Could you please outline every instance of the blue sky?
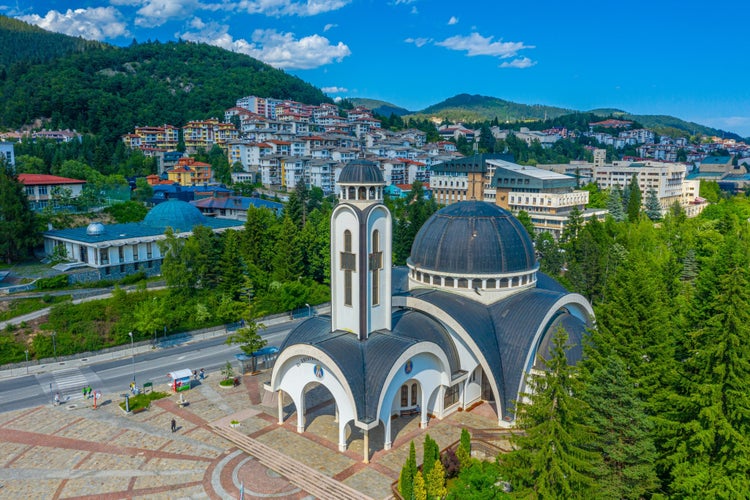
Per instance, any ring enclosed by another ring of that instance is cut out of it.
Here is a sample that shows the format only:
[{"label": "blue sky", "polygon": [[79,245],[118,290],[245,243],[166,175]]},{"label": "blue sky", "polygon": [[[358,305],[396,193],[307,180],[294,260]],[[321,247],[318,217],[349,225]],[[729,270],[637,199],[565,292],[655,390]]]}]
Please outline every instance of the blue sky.
[{"label": "blue sky", "polygon": [[335,97],[365,97],[383,100],[416,111],[460,93],[480,94],[527,104],[544,104],[580,110],[608,107],[639,114],[668,114],[750,137],[750,67],[747,62],[750,39],[746,29],[750,5],[744,0],[727,0],[716,5],[655,0],[622,2],[554,1],[540,0],[536,2],[413,0],[84,0],[78,2],[47,0],[0,0],[0,13],[38,25],[46,29],[120,45],[149,40],[171,41],[178,38],[209,43],[249,55],[297,76]]}]

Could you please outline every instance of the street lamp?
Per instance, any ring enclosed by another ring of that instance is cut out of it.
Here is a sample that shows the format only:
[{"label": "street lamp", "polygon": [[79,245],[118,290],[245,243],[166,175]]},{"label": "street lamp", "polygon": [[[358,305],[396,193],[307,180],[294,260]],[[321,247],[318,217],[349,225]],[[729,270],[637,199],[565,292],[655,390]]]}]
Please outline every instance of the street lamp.
[{"label": "street lamp", "polygon": [[312,315],[312,309],[309,303],[306,303],[305,305],[308,309],[308,317],[311,317]]},{"label": "street lamp", "polygon": [[134,358],[134,353],[135,355],[134,348],[134,340],[132,331],[127,334],[129,335],[131,340],[132,362],[133,383],[135,383],[135,377]]},{"label": "street lamp", "polygon": [[57,360],[56,351],[56,333],[54,330],[52,333],[53,349],[53,353],[55,360]]}]

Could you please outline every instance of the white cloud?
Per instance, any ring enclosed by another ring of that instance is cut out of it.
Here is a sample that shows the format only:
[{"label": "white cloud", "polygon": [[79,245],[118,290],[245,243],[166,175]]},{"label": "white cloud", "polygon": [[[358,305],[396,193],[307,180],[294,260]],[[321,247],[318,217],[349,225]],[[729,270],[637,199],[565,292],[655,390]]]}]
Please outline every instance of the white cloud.
[{"label": "white cloud", "polygon": [[518,58],[513,60],[509,62],[507,61],[502,63],[499,67],[504,68],[516,68],[521,69],[528,68],[535,65],[537,61],[533,61],[527,57]]},{"label": "white cloud", "polygon": [[214,11],[226,7],[226,5],[212,4],[202,3],[198,0],[109,0],[113,4],[118,5],[139,6],[136,15],[135,23],[137,26],[150,27],[155,27],[160,26],[173,19],[185,19],[189,17],[199,10],[209,10]]},{"label": "white cloud", "polygon": [[410,13],[415,15],[419,13],[419,12],[416,6],[413,6],[410,12]]},{"label": "white cloud", "polygon": [[330,24],[330,23],[325,25],[323,31],[326,32],[333,28],[338,27],[338,24]]},{"label": "white cloud", "polygon": [[453,16],[452,15],[448,22],[448,25],[454,25],[458,23],[459,21],[459,19],[457,17]]},{"label": "white cloud", "polygon": [[271,29],[267,30],[258,29],[253,32],[250,42],[244,39],[234,39],[228,32],[228,26],[213,22],[205,23],[199,19],[193,19],[190,24],[194,28],[200,31],[194,32],[177,33],[176,36],[185,40],[205,43],[250,56],[277,68],[284,69],[310,69],[340,61],[351,54],[350,49],[342,41],[334,45],[326,38],[316,34],[297,39],[293,33],[281,33]]},{"label": "white cloud", "polygon": [[534,48],[534,46],[527,46],[520,42],[504,42],[501,40],[493,43],[493,36],[484,37],[475,32],[468,36],[453,36],[435,44],[452,50],[461,51],[466,51],[468,56],[475,56],[479,55],[494,56],[502,58],[507,58],[516,56],[519,50]]},{"label": "white cloud", "polygon": [[348,89],[343,87],[334,86],[330,86],[328,87],[324,87],[320,89],[325,93],[329,94],[338,93],[343,93],[348,92]]},{"label": "white cloud", "polygon": [[405,39],[406,44],[407,43],[412,43],[418,47],[421,47],[433,41],[433,39],[429,38],[409,38]]},{"label": "white cloud", "polygon": [[410,4],[416,1],[417,0],[396,0],[395,3],[396,5],[403,4],[405,5]]},{"label": "white cloud", "polygon": [[53,10],[48,11],[44,17],[34,14],[17,17],[22,21],[39,26],[44,29],[73,36],[96,40],[110,39],[130,36],[126,23],[122,21],[122,17],[119,11],[113,7],[98,7],[94,8],[69,10],[64,13]]},{"label": "white cloud", "polygon": [[338,10],[349,4],[352,0],[305,0],[298,2],[291,0],[242,0],[236,3],[236,10],[243,11],[253,14],[263,14],[269,16],[291,16],[296,15],[301,17],[308,16],[312,16],[323,13]]}]

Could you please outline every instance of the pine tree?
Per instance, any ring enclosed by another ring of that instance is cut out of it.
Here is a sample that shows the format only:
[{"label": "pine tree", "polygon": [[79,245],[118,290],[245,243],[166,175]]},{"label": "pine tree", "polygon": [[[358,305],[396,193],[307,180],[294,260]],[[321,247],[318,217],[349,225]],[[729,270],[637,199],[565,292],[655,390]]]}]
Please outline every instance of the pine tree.
[{"label": "pine tree", "polygon": [[615,221],[620,222],[625,221],[625,213],[623,207],[623,202],[622,193],[619,184],[615,184],[610,190],[607,202],[607,209],[610,215]]},{"label": "pine tree", "polygon": [[647,193],[645,205],[645,212],[647,216],[653,221],[659,221],[662,217],[662,212],[658,197],[655,189],[651,188]]},{"label": "pine tree", "polygon": [[409,456],[401,471],[399,478],[399,491],[405,500],[411,500],[414,496],[414,487],[415,477],[417,473],[416,454],[414,443],[413,440],[410,444]]},{"label": "pine tree", "polygon": [[595,367],[588,359],[584,364],[587,382],[581,396],[591,409],[587,414],[587,422],[594,431],[595,437],[592,443],[592,449],[601,454],[603,460],[596,472],[598,485],[604,498],[632,499],[646,498],[656,491],[659,485],[655,468],[656,452],[652,437],[653,426],[646,413],[644,404],[637,396],[634,383],[620,358],[613,354]]},{"label": "pine tree", "polygon": [[593,498],[596,492],[596,485],[592,473],[602,460],[599,454],[589,450],[594,437],[592,431],[583,421],[587,406],[578,396],[578,384],[574,368],[568,365],[565,350],[568,335],[561,327],[554,335],[552,352],[545,362],[547,369],[544,374],[531,374],[528,382],[530,390],[527,401],[519,401],[517,416],[519,427],[525,430],[525,434],[516,436],[513,441],[516,449],[504,457],[503,470],[520,496],[531,495],[540,498]]},{"label": "pine tree", "polygon": [[638,182],[637,175],[633,173],[629,186],[629,195],[627,201],[627,217],[629,222],[634,222],[638,220],[640,214],[642,198],[642,194]]},{"label": "pine tree", "polygon": [[4,259],[8,264],[26,257],[38,240],[35,215],[31,209],[23,185],[18,179],[10,165],[6,165],[4,161],[0,161],[0,236],[0,258]]},{"label": "pine tree", "polygon": [[274,247],[273,266],[272,276],[274,280],[281,282],[297,280],[302,274],[303,268],[303,256],[301,247],[299,244],[299,232],[295,224],[290,217],[286,216],[284,219]]},{"label": "pine tree", "polygon": [[724,271],[714,276],[714,270],[703,270],[699,279],[714,283],[715,289],[707,309],[703,313],[707,318],[693,334],[687,337],[686,345],[687,357],[681,365],[682,377],[665,415],[671,425],[666,426],[670,431],[662,446],[666,454],[665,464],[671,480],[670,489],[673,495],[680,498],[743,498],[750,490],[750,392],[747,388],[747,382],[750,378],[750,346],[747,341],[750,336],[750,280],[747,230],[740,227],[741,237],[727,236],[717,259],[722,261],[717,267]]}]

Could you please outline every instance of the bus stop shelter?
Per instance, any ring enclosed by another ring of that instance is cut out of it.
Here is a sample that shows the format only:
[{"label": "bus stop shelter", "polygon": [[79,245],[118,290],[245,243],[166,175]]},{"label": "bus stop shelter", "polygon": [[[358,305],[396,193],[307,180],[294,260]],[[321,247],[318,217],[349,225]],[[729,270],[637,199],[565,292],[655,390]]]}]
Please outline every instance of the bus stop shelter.
[{"label": "bus stop shelter", "polygon": [[173,392],[178,392],[191,389],[191,383],[190,379],[192,375],[192,371],[188,369],[184,369],[182,370],[178,370],[168,373],[168,376],[173,380],[170,384]]},{"label": "bus stop shelter", "polygon": [[261,362],[264,369],[272,366],[280,349],[275,346],[268,346],[254,352],[250,355],[243,353],[236,354],[235,356],[241,365],[242,373],[251,372],[260,368]]}]

